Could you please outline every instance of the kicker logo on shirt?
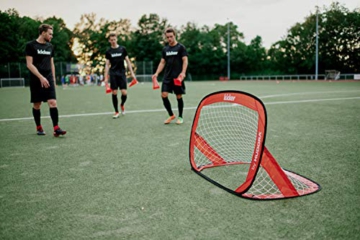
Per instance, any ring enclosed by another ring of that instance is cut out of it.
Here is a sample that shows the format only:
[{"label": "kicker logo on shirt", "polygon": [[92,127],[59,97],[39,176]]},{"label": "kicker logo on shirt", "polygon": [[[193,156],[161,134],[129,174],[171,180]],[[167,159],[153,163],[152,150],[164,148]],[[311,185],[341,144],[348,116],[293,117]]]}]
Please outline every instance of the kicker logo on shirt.
[{"label": "kicker logo on shirt", "polygon": [[166,52],[166,56],[173,56],[178,54],[178,52],[172,51],[168,51],[170,52]]},{"label": "kicker logo on shirt", "polygon": [[40,55],[51,55],[51,52],[50,51],[46,51],[41,49],[37,49],[37,53]]},{"label": "kicker logo on shirt", "polygon": [[122,53],[115,53],[110,55],[112,56],[110,57],[121,57],[122,55]]}]

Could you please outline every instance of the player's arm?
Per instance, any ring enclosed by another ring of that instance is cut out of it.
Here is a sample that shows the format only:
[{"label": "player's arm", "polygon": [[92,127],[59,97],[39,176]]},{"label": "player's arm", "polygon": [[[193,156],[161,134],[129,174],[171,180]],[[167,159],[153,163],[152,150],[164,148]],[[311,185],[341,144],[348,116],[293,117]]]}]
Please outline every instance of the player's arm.
[{"label": "player's arm", "polygon": [[154,75],[153,74],[153,78],[155,77],[157,78],[160,73],[161,73],[164,68],[166,63],[164,58],[162,58]]},{"label": "player's arm", "polygon": [[48,88],[50,85],[48,81],[45,77],[41,75],[37,68],[33,65],[33,57],[31,56],[26,56],[26,63],[27,67],[35,76],[39,78],[42,87]]},{"label": "player's arm", "polygon": [[188,66],[188,58],[189,57],[185,56],[183,57],[182,58],[182,71],[179,75],[178,78],[184,79],[186,75],[186,71]]},{"label": "player's arm", "polygon": [[54,85],[55,86],[56,85],[56,81],[55,70],[54,58],[52,56],[51,61],[51,68],[53,77]]},{"label": "player's arm", "polygon": [[131,63],[131,62],[128,57],[127,55],[125,58],[125,59],[127,63],[127,65],[133,79],[135,79],[136,78],[134,73],[133,70]]},{"label": "player's arm", "polygon": [[109,59],[106,59],[105,68],[104,75],[105,79],[104,77],[104,82],[106,83],[108,82],[108,78],[109,74],[110,63]]}]

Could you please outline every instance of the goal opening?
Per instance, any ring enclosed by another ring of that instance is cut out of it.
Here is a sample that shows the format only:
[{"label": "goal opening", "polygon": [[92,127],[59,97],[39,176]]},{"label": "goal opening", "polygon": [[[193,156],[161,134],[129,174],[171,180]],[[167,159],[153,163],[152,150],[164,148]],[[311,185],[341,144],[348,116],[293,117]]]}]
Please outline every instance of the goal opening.
[{"label": "goal opening", "polygon": [[265,106],[260,99],[248,93],[237,91],[221,91],[210,94],[202,99],[196,111],[191,131],[189,151],[190,163],[193,170],[201,176],[218,186],[241,197],[252,199],[263,200],[279,199],[295,197],[311,194],[320,190],[320,185],[296,173],[282,169],[265,146],[267,119]]}]

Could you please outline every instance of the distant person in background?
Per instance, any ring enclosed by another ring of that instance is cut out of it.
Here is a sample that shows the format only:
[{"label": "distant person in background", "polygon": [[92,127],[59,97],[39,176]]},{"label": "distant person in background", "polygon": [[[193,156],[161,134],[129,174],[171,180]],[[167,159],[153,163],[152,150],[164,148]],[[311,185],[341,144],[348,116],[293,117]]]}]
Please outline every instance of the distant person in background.
[{"label": "distant person in background", "polygon": [[85,84],[89,84],[89,80],[90,78],[88,74],[85,76]]},{"label": "distant person in background", "polygon": [[[177,42],[175,30],[172,28],[168,28],[165,32],[165,36],[169,44],[163,48],[161,61],[158,66],[157,70],[153,76],[157,78],[161,71],[165,68],[165,70],[162,84],[161,95],[165,109],[168,111],[169,116],[164,122],[164,124],[168,124],[176,118],[172,110],[170,102],[168,98],[168,94],[175,92],[178,104],[178,118],[176,124],[183,124],[183,111],[184,103],[181,95],[186,94],[184,81],[187,68],[188,64],[188,54],[184,46]],[[176,86],[174,83],[174,79],[181,79],[181,86]]]},{"label": "distant person in background", "polygon": [[119,117],[118,103],[117,92],[119,88],[121,92],[121,101],[120,106],[122,115],[125,115],[125,103],[127,99],[127,84],[126,73],[124,61],[126,61],[129,70],[133,79],[135,79],[135,75],[132,68],[131,63],[129,59],[128,54],[125,47],[118,45],[117,40],[117,35],[112,32],[109,36],[110,48],[107,50],[105,55],[106,59],[105,72],[104,71],[105,79],[104,81],[106,85],[108,82],[108,78],[110,75],[110,86],[112,90],[112,101],[115,112],[113,116],[114,119]]},{"label": "distant person in background", "polygon": [[65,81],[67,85],[71,83],[70,82],[69,75],[66,75],[65,77]]},{"label": "distant person in background", "polygon": [[99,81],[100,79],[100,81],[99,85],[102,86],[104,85],[104,81],[103,83],[104,78],[103,74],[100,74]]},{"label": "distant person in background", "polygon": [[75,82],[74,75],[72,75],[68,78],[70,79],[70,83],[72,86]]},{"label": "distant person in background", "polygon": [[84,77],[85,76],[79,75],[79,83],[82,87],[84,84],[84,79],[83,81]]},{"label": "distant person in background", "polygon": [[45,24],[41,24],[38,29],[39,33],[38,38],[27,43],[25,51],[27,68],[30,70],[30,81],[31,103],[33,103],[33,116],[35,121],[37,133],[39,135],[45,135],[45,132],[42,127],[41,122],[41,115],[40,108],[42,102],[47,102],[50,109],[50,115],[53,125],[53,134],[56,138],[61,135],[65,135],[66,131],[62,130],[58,125],[59,117],[57,106],[55,87],[55,79],[54,52],[53,46],[50,42],[53,37],[53,29],[51,25]]}]

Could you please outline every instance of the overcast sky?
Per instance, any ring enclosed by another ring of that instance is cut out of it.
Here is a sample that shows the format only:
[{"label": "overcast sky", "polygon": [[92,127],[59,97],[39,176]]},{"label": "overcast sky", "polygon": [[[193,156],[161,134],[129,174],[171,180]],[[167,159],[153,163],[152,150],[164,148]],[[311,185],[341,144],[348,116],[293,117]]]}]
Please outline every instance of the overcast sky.
[{"label": "overcast sky", "polygon": [[[55,16],[64,20],[69,29],[73,29],[75,23],[79,22],[81,14],[90,13],[96,13],[97,19],[104,18],[108,20],[130,19],[134,28],[142,15],[152,13],[156,13],[162,18],[166,18],[171,25],[180,27],[190,21],[195,23],[199,26],[209,25],[211,28],[215,23],[224,24],[230,20],[238,26],[238,30],[244,34],[246,43],[258,35],[262,37],[263,41],[263,45],[267,48],[275,42],[286,36],[287,30],[297,22],[303,22],[306,16],[315,11],[315,6],[328,6],[334,1],[328,0],[216,0],[116,0],[59,0],[55,1],[51,0],[0,0],[0,10],[4,11],[10,8],[15,8],[21,16],[35,17],[40,16],[45,18],[56,15]],[[360,0],[339,0],[339,2],[352,11],[356,8],[360,8]]]}]

